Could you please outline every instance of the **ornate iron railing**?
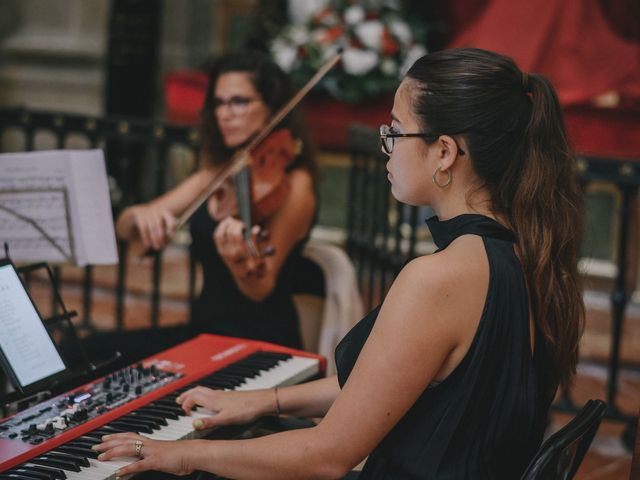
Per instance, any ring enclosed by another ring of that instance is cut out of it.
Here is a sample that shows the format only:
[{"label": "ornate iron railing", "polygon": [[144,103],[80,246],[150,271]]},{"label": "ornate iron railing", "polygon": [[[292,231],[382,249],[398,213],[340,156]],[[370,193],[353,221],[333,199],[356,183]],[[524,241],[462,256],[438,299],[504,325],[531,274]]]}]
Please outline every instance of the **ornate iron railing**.
[{"label": "ornate iron railing", "polygon": [[[111,187],[112,207],[115,215],[128,204],[155,197],[167,190],[169,156],[176,147],[187,149],[196,160],[200,145],[198,131],[192,127],[169,125],[162,122],[120,117],[93,117],[84,115],[5,108],[0,110],[0,152],[17,151],[31,151],[35,149],[88,148],[102,148],[105,152],[106,165]],[[121,242],[119,246],[120,261],[118,266],[114,315],[117,331],[124,327],[124,302],[126,287],[127,245]],[[153,258],[150,296],[150,323],[153,328],[158,326],[161,284],[162,252]],[[92,322],[93,266],[86,266],[82,283],[82,296],[81,325],[89,330],[93,327]],[[195,287],[195,269],[192,261],[189,277],[189,300],[193,299]],[[56,266],[54,270],[55,277],[59,280],[65,267]],[[146,184],[146,193],[141,193],[142,184]],[[52,309],[57,308],[52,295]],[[135,177],[139,181],[130,181]]]}]

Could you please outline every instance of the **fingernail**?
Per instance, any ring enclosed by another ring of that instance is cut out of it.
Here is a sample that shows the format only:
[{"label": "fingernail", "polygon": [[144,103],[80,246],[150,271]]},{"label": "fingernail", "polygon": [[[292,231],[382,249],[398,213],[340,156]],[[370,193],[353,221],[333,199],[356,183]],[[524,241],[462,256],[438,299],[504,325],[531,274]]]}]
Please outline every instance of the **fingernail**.
[{"label": "fingernail", "polygon": [[275,248],[272,246],[268,246],[263,249],[262,254],[266,256],[270,256],[274,254],[275,252]]},{"label": "fingernail", "polygon": [[98,455],[97,459],[99,460],[103,460],[105,456],[104,454],[99,454],[101,455]]},{"label": "fingernail", "polygon": [[96,451],[98,450],[98,446],[100,445],[97,444],[92,446],[91,447],[92,450],[96,450]]},{"label": "fingernail", "polygon": [[109,435],[104,435],[101,437],[103,441],[106,440],[110,439],[110,436],[112,435],[107,434]]},{"label": "fingernail", "polygon": [[202,420],[198,419],[193,421],[193,425],[196,429],[200,429],[204,427],[204,423]]}]

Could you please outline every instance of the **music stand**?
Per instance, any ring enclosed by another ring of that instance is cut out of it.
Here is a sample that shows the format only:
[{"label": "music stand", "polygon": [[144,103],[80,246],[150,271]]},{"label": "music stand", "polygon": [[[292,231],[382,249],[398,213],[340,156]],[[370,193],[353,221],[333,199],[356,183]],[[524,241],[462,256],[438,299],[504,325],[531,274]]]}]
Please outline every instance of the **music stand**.
[{"label": "music stand", "polygon": [[[121,356],[120,352],[116,351],[113,356],[106,360],[97,364],[91,361],[77,334],[75,327],[71,320],[77,316],[77,312],[68,310],[58,289],[58,285],[51,269],[47,263],[43,262],[16,267],[8,257],[0,260],[0,268],[4,266],[11,266],[18,275],[27,297],[49,336],[64,366],[63,370],[59,370],[36,381],[25,385],[16,373],[15,365],[12,365],[0,346],[0,362],[15,390],[1,399],[5,411],[10,404],[19,403],[24,404],[35,398],[42,401],[42,396],[47,397],[64,383],[81,383],[97,371],[117,361]],[[45,319],[40,314],[36,306],[28,292],[23,279],[40,270],[45,270],[52,289],[55,301],[54,310],[61,312]],[[62,348],[61,341],[53,342],[54,332],[60,333],[64,329],[64,338],[67,342],[66,348]],[[76,359],[70,357],[68,352],[76,353]],[[9,249],[5,243],[5,253]]]}]

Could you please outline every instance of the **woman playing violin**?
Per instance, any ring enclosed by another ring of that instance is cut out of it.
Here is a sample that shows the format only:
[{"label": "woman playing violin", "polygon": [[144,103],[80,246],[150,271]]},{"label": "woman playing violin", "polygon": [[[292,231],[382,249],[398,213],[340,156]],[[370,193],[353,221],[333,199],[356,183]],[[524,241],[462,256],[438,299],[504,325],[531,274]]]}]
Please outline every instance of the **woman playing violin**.
[{"label": "woman playing violin", "polygon": [[[195,331],[258,339],[299,348],[301,343],[296,313],[291,299],[292,277],[314,218],[317,200],[314,187],[316,168],[308,141],[302,141],[299,154],[294,153],[282,176],[286,186],[279,202],[257,226],[249,227],[233,215],[237,202],[233,189],[224,188],[214,194],[196,211],[191,220],[192,252],[203,269],[203,287],[194,309],[192,321]],[[292,97],[289,80],[282,70],[264,55],[255,51],[222,56],[215,61],[210,71],[208,88],[202,115],[203,167],[166,194],[147,203],[126,208],[117,220],[116,229],[118,236],[125,239],[140,238],[145,248],[162,249],[174,236],[176,220],[207,187],[235,153],[265,126],[275,112]],[[289,115],[278,128],[289,128],[291,135],[278,136],[283,130],[275,130],[276,137],[305,140],[300,124]],[[244,231],[250,227],[254,252],[245,241]]]}]

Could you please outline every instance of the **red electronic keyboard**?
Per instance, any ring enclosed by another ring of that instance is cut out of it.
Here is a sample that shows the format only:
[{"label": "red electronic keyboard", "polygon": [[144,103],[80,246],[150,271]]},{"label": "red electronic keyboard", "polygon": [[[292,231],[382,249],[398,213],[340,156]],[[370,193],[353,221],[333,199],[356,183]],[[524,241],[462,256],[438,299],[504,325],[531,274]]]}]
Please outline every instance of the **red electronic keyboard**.
[{"label": "red electronic keyboard", "polygon": [[171,440],[201,437],[205,432],[194,431],[192,421],[212,414],[200,408],[187,417],[175,401],[180,392],[197,385],[226,389],[247,390],[295,384],[325,374],[326,360],[320,356],[264,342],[204,334],[193,339],[71,391],[48,400],[6,419],[0,421],[0,478],[32,479],[102,479],[115,478],[114,471],[136,459],[132,458],[103,462],[96,461],[97,453],[90,449],[104,434],[125,431],[135,431],[154,439]]}]

